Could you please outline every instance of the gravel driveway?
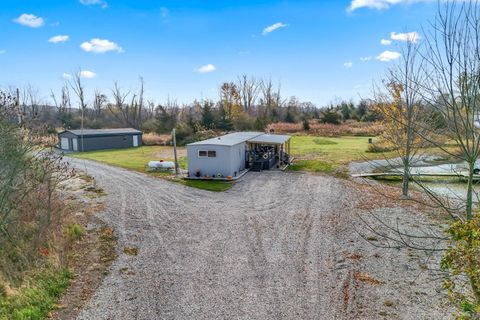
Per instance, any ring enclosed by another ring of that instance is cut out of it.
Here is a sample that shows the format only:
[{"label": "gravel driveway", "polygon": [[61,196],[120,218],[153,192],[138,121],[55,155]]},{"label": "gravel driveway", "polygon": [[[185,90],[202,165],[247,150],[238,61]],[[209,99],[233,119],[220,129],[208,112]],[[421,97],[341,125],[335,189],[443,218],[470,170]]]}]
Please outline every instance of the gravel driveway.
[{"label": "gravel driveway", "polygon": [[[419,259],[407,251],[378,249],[363,240],[354,230],[356,201],[363,195],[347,181],[321,175],[275,172],[249,173],[230,190],[221,194],[189,188],[182,185],[93,162],[71,159],[72,163],[80,169],[86,169],[108,193],[106,198],[107,210],[99,217],[115,228],[119,241],[118,258],[91,301],[82,311],[78,319],[383,319],[449,319],[438,306],[438,283],[429,281],[428,272],[419,272]],[[124,247],[138,248],[138,256],[124,253]]]}]

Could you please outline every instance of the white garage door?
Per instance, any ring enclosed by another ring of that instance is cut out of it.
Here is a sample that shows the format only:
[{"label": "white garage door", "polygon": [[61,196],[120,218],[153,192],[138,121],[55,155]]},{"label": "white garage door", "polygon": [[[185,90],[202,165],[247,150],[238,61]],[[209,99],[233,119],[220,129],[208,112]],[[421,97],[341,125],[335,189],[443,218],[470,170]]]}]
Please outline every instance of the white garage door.
[{"label": "white garage door", "polygon": [[73,148],[74,151],[78,151],[78,140],[77,138],[73,138],[72,140]]},{"label": "white garage door", "polygon": [[64,150],[69,150],[69,139],[67,138],[61,138],[61,149]]},{"label": "white garage door", "polygon": [[133,147],[138,147],[139,145],[139,137],[138,135],[134,135],[133,138]]}]

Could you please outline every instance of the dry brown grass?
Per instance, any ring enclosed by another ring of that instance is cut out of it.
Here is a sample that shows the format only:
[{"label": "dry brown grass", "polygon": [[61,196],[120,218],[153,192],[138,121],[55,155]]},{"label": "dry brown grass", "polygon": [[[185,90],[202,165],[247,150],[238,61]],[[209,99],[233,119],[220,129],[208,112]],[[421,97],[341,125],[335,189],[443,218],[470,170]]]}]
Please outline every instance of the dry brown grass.
[{"label": "dry brown grass", "polygon": [[142,140],[144,145],[151,146],[156,145],[163,146],[167,145],[170,141],[171,140],[171,136],[166,134],[162,135],[160,135],[153,133],[144,133],[143,136]]},{"label": "dry brown grass", "polygon": [[379,280],[365,273],[357,272],[355,272],[354,275],[355,280],[373,285],[377,285],[382,284],[382,281]]},{"label": "dry brown grass", "polygon": [[383,131],[383,126],[378,123],[366,122],[348,121],[340,125],[328,124],[323,124],[312,120],[310,123],[310,130],[307,132],[303,131],[303,123],[283,123],[285,122],[274,123],[267,126],[267,131],[273,130],[277,133],[286,133],[290,134],[299,133],[307,133],[322,136],[343,136],[347,135],[362,136],[375,136],[381,134]]}]

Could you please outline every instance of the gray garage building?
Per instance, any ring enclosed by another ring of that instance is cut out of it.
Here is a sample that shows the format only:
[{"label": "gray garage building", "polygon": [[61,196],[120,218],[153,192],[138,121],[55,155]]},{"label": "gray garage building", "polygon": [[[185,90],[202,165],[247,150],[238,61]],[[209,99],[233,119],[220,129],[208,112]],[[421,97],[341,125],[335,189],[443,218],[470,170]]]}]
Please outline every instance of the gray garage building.
[{"label": "gray garage building", "polygon": [[290,151],[290,136],[284,135],[265,134],[260,132],[237,132],[214,138],[189,144],[187,146],[188,168],[188,177],[194,179],[236,179],[248,169],[256,171],[264,170],[268,170],[275,167],[281,167],[290,163],[291,159],[289,155]]},{"label": "gray garage building", "polygon": [[66,130],[58,134],[59,142],[59,149],[66,151],[89,151],[113,149],[128,148],[141,146],[143,133],[138,130],[130,128],[123,128],[121,129],[95,129],[73,130]]}]

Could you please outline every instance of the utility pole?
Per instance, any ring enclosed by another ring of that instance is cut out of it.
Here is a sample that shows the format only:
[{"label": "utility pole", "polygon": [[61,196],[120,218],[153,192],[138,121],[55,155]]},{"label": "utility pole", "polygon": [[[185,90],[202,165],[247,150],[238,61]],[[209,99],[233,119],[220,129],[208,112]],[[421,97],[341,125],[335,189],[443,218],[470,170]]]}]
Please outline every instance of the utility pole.
[{"label": "utility pole", "polygon": [[172,136],[174,151],[175,170],[176,177],[177,175],[178,177],[179,171],[178,173],[179,169],[177,155],[176,135],[176,130],[175,127],[172,131]]}]

